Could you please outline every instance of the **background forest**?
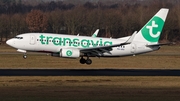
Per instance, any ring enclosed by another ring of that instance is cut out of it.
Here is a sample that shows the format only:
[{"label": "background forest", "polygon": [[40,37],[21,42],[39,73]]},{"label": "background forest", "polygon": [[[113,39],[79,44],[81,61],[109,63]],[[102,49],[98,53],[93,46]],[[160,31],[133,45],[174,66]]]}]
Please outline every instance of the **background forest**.
[{"label": "background forest", "polygon": [[98,37],[111,37],[116,38],[125,36],[130,35],[135,31],[140,30],[143,25],[162,7],[168,8],[170,9],[161,38],[161,41],[172,41],[177,43],[180,42],[180,0],[60,0],[15,0],[0,0],[0,42],[4,42],[8,39],[22,33],[35,32],[59,33],[64,34],[70,34],[74,35],[79,34],[83,36],[91,36],[96,29],[100,29]]}]

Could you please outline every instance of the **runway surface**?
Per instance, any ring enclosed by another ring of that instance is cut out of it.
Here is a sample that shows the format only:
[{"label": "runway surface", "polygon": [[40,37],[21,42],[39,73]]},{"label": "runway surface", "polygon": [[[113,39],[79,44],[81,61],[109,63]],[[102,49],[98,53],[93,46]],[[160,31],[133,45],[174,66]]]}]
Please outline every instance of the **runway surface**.
[{"label": "runway surface", "polygon": [[0,69],[0,76],[180,76],[180,70],[172,69],[174,70],[170,70],[164,69],[166,70],[156,69]]}]

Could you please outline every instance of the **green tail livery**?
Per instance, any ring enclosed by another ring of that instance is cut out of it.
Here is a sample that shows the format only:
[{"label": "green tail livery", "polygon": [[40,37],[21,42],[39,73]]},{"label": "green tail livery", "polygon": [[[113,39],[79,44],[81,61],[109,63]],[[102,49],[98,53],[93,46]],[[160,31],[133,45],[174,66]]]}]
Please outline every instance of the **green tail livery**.
[{"label": "green tail livery", "polygon": [[155,14],[157,15],[155,15],[146,23],[138,33],[135,39],[137,41],[145,42],[150,43],[158,43],[160,36],[162,32],[163,27],[165,22],[168,11],[168,9],[161,9],[160,11]]},{"label": "green tail livery", "polygon": [[164,24],[164,22],[161,18],[157,17],[153,17],[153,18],[147,25],[143,27],[142,31],[141,31],[143,36],[147,41],[152,42],[158,42],[158,41],[160,37],[161,32]]}]

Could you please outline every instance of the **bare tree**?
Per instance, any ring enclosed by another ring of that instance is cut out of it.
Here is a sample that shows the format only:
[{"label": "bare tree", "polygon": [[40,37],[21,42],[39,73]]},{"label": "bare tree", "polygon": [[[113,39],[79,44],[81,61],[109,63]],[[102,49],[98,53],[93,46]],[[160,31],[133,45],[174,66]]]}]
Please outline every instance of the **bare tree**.
[{"label": "bare tree", "polygon": [[26,21],[26,22],[28,25],[29,30],[32,32],[43,32],[47,30],[48,23],[46,22],[48,22],[47,18],[43,13],[42,11],[38,10],[32,10],[31,12],[27,14]]},{"label": "bare tree", "polygon": [[50,16],[48,17],[49,21],[49,26],[52,30],[52,32],[56,33],[60,33],[64,31],[65,30],[65,26],[64,21],[65,23],[64,18],[64,14],[62,10],[57,10],[53,11],[46,15]]},{"label": "bare tree", "polygon": [[14,14],[13,16],[12,14],[11,21],[11,25],[10,29],[12,36],[12,37],[16,36],[16,35],[27,31],[24,31],[28,28],[27,27],[25,20],[25,15],[19,14]]},{"label": "bare tree", "polygon": [[84,14],[83,13],[84,11],[85,10],[80,7],[76,7],[75,9],[66,11],[64,16],[65,18],[65,23],[67,27],[68,31],[69,34],[73,34],[74,35],[81,26],[83,22],[84,18]]}]

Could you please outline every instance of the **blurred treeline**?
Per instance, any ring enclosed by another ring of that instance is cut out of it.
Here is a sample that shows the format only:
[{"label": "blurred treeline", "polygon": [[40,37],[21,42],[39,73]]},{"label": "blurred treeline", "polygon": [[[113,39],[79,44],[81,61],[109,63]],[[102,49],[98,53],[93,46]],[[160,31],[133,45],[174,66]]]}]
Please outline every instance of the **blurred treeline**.
[{"label": "blurred treeline", "polygon": [[106,0],[103,3],[103,0],[99,0],[98,2],[92,2],[78,3],[77,4],[78,0],[73,0],[77,3],[69,2],[57,1],[53,1],[30,4],[30,2],[34,0],[28,0],[28,4],[22,0],[0,0],[0,41],[4,41],[11,37],[13,37],[21,33],[36,32],[58,33],[65,34],[75,34],[73,35],[79,34],[83,36],[89,36],[93,34],[96,29],[101,29],[98,36],[103,37],[112,37],[116,38],[125,36],[130,35],[135,31],[140,30],[143,25],[161,8],[165,7],[170,9],[161,38],[161,41],[167,41],[180,42],[180,0],[114,0],[113,2]]}]

